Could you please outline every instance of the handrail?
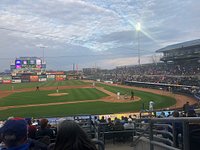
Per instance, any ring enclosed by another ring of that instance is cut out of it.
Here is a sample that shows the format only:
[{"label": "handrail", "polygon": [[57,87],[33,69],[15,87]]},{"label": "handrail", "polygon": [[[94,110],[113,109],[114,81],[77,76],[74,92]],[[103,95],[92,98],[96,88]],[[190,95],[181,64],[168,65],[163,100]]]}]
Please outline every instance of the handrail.
[{"label": "handrail", "polygon": [[162,141],[166,143],[170,143],[170,146],[174,145],[173,144],[173,142],[169,139],[164,138],[156,136],[153,136],[155,140],[156,139],[161,140],[158,142]]},{"label": "handrail", "polygon": [[160,130],[153,130],[153,132],[164,134],[166,134],[172,137],[173,137],[173,134],[169,132]]},{"label": "handrail", "polygon": [[182,122],[195,123],[199,123],[200,121],[200,117],[179,117],[175,118],[155,118],[151,119],[152,122],[156,122],[160,121],[165,122],[169,122],[170,120],[171,124],[173,122]]},{"label": "handrail", "polygon": [[97,145],[98,145],[98,150],[105,150],[105,148],[104,144],[101,140],[95,139],[91,139],[94,144]]},{"label": "handrail", "polygon": [[[132,146],[136,146],[139,141],[141,137],[147,137],[150,141],[150,150],[154,150],[154,146],[157,145],[163,146],[170,148],[170,150],[179,150],[178,147],[182,145],[182,149],[185,150],[193,150],[190,148],[191,144],[190,146],[189,133],[190,135],[189,128],[191,123],[200,123],[200,117],[182,117],[180,118],[157,118],[149,119],[151,118],[145,119],[136,119],[134,123],[134,128],[132,131],[128,130],[116,131],[100,131],[98,132],[102,134],[102,137],[106,137],[103,135],[109,134],[131,132],[132,132],[134,137],[135,133],[138,136],[134,138],[134,139],[131,145]],[[181,143],[177,143],[178,138],[179,138],[181,134]],[[140,122],[145,120],[146,124]]]},{"label": "handrail", "polygon": [[144,135],[147,131],[149,129],[149,125],[147,128],[146,126],[146,129],[135,139],[131,145],[133,146],[137,146],[136,145],[139,141],[139,140],[143,135],[144,137]]},{"label": "handrail", "polygon": [[180,150],[180,149],[173,147],[167,145],[159,142],[154,141],[150,141],[151,144],[163,147],[164,148],[166,148],[166,150]]}]

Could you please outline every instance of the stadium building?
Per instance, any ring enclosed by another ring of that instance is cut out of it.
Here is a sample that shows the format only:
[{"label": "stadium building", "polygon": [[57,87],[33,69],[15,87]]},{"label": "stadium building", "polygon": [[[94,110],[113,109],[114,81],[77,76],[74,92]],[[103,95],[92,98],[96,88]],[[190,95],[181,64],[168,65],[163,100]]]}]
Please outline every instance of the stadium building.
[{"label": "stadium building", "polygon": [[200,63],[200,39],[196,39],[198,40],[194,40],[181,43],[170,45],[160,49],[155,52],[159,53],[163,53],[163,58],[162,56],[161,61],[168,62],[168,61],[172,61],[176,63],[184,63],[189,61],[195,63],[195,64]]}]

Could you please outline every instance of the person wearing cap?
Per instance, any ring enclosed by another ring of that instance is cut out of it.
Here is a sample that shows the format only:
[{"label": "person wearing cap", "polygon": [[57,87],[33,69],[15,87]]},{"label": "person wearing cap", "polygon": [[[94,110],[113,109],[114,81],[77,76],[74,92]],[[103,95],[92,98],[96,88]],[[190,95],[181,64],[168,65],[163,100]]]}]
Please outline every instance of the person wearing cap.
[{"label": "person wearing cap", "polygon": [[27,130],[27,122],[22,118],[12,118],[8,120],[7,120],[0,130],[1,135],[1,139],[2,141],[5,145],[5,150],[46,150],[47,148],[47,146],[43,144],[33,140],[28,139],[27,136],[28,131]]},{"label": "person wearing cap", "polygon": [[134,125],[132,119],[130,118],[128,118],[128,122],[124,124],[124,129],[126,130],[130,129],[134,129]]}]

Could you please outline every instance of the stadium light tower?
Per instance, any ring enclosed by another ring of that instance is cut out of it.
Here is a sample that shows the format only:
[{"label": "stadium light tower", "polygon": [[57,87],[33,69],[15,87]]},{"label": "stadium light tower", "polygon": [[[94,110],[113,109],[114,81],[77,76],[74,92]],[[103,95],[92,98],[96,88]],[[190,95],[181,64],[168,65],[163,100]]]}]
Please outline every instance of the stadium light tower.
[{"label": "stadium light tower", "polygon": [[38,47],[42,49],[42,52],[43,62],[44,64],[44,58],[45,48],[46,48],[48,47],[42,44],[38,44],[40,45],[35,45]]},{"label": "stadium light tower", "polygon": [[137,36],[138,42],[138,63],[140,66],[140,34],[141,28],[141,24],[138,22],[136,25]]}]

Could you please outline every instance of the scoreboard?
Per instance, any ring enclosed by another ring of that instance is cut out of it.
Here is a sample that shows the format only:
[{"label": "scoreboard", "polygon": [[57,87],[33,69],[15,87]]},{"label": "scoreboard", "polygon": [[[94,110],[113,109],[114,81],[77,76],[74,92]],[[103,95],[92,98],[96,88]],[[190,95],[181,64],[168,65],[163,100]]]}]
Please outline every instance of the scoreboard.
[{"label": "scoreboard", "polygon": [[44,65],[41,58],[35,57],[22,57],[15,59],[15,62],[13,67],[12,68],[17,70],[21,70],[25,69],[26,71],[26,69],[37,70],[45,69],[44,66],[46,67],[46,65]]}]

